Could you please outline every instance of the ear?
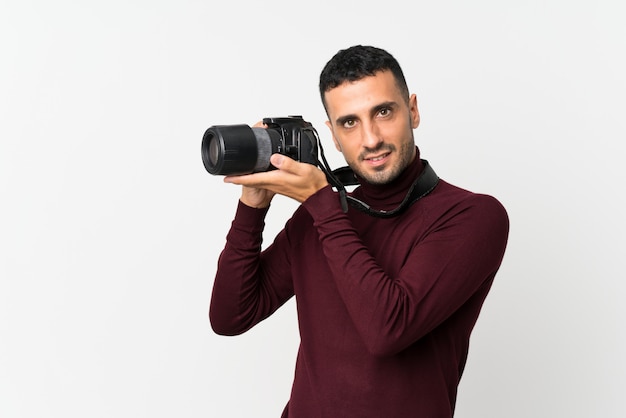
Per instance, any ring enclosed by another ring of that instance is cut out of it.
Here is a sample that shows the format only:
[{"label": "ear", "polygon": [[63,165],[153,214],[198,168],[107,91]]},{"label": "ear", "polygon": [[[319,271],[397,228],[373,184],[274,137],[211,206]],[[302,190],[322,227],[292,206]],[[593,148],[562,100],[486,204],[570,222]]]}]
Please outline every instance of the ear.
[{"label": "ear", "polygon": [[327,121],[325,122],[331,133],[331,136],[336,148],[339,152],[342,152],[342,150],[341,146],[339,142],[336,138],[334,134],[334,133],[331,122],[329,121]]},{"label": "ear", "polygon": [[409,99],[409,107],[411,119],[411,125],[413,129],[417,128],[419,125],[420,121],[420,117],[417,103],[417,99],[415,94],[412,94]]}]

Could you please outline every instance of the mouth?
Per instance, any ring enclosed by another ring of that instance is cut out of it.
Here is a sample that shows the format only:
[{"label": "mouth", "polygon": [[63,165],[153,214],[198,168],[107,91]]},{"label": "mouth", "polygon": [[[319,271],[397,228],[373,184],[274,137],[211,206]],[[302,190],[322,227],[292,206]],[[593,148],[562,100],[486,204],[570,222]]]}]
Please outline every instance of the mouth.
[{"label": "mouth", "polygon": [[389,158],[390,152],[385,153],[373,156],[370,156],[363,159],[365,162],[372,166],[379,166],[385,164]]}]

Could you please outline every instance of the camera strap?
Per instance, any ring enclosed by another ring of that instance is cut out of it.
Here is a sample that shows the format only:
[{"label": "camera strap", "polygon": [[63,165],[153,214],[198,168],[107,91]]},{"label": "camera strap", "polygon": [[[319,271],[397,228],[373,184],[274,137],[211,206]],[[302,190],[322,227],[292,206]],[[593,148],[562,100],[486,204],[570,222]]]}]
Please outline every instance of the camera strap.
[{"label": "camera strap", "polygon": [[406,196],[399,206],[394,209],[389,211],[372,209],[368,204],[354,197],[347,194],[345,186],[360,185],[354,173],[350,167],[342,167],[332,171],[330,176],[327,172],[328,181],[338,190],[343,210],[347,212],[349,205],[371,216],[383,218],[388,218],[396,216],[403,212],[414,203],[432,191],[438,183],[439,178],[427,160],[422,159],[423,168],[422,172],[414,182],[409,189]]}]

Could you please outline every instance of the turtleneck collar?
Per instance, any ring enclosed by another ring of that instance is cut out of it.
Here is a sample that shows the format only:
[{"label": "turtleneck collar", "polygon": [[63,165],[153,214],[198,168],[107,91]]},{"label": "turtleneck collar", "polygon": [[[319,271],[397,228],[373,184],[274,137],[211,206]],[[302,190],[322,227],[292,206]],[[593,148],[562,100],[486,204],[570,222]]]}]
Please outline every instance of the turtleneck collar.
[{"label": "turtleneck collar", "polygon": [[420,158],[420,151],[416,145],[416,156],[412,163],[395,179],[390,183],[379,185],[371,184],[357,176],[359,183],[359,187],[353,191],[353,195],[366,203],[376,210],[390,210],[396,207],[402,202],[411,186],[423,170],[423,164]]}]

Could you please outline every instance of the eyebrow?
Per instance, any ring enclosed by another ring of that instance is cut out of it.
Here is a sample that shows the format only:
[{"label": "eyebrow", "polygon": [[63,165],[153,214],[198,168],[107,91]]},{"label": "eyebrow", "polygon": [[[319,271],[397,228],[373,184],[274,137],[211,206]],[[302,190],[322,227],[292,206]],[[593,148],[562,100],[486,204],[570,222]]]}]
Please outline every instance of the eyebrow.
[{"label": "eyebrow", "polygon": [[[398,107],[397,103],[394,101],[386,101],[375,106],[370,109],[370,114],[373,115],[379,112],[383,109],[394,109]],[[348,115],[342,116],[336,119],[335,123],[338,125],[342,125],[349,120],[358,119],[358,117],[354,114],[350,114]]]}]

